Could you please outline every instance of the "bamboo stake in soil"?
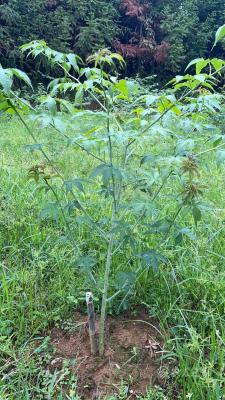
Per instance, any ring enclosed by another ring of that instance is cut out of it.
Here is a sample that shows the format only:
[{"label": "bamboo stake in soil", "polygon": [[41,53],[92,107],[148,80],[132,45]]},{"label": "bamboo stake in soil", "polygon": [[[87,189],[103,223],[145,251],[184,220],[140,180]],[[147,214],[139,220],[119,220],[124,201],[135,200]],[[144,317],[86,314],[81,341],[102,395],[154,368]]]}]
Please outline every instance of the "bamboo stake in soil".
[{"label": "bamboo stake in soil", "polygon": [[93,300],[93,294],[90,292],[86,292],[86,300],[88,315],[89,333],[91,349],[91,354],[95,355],[97,352],[97,344],[96,335],[95,320],[95,316]]}]

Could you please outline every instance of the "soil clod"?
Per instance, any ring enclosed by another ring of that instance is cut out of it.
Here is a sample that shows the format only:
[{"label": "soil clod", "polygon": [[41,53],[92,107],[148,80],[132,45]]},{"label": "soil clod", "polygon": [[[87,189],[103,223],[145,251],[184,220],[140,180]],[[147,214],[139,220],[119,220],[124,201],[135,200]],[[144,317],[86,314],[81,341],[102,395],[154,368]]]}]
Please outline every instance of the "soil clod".
[{"label": "soil clod", "polygon": [[[60,369],[64,360],[76,360],[72,367],[74,373],[78,379],[78,393],[82,400],[98,399],[107,395],[117,394],[122,382],[128,387],[130,399],[135,399],[137,395],[145,394],[146,389],[159,381],[159,369],[158,354],[162,345],[156,322],[149,318],[147,313],[142,313],[134,318],[128,314],[118,317],[109,317],[107,321],[106,342],[106,348],[104,357],[95,356],[91,355],[88,329],[86,324],[87,318],[79,314],[75,315],[78,322],[78,329],[69,333],[55,328],[52,332],[52,343],[55,349],[55,358],[51,363],[50,370]],[[98,330],[98,321],[96,321],[97,328]]]}]

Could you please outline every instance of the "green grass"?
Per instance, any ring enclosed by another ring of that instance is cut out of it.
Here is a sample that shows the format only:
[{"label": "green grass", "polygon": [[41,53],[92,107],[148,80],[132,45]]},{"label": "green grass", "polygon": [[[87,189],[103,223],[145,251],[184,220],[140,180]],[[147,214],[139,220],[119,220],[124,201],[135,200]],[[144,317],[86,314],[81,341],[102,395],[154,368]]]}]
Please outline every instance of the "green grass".
[{"label": "green grass", "polygon": [[[75,308],[83,308],[85,289],[94,288],[90,276],[79,271],[76,251],[68,240],[62,216],[55,220],[53,214],[50,219],[39,218],[47,202],[55,202],[53,195],[38,189],[39,184],[27,179],[29,168],[42,160],[38,152],[31,153],[23,147],[32,142],[20,122],[15,119],[0,122],[0,182],[0,319],[0,374],[2,378],[0,385],[0,399],[20,400],[41,399],[64,399],[62,387],[66,383],[68,387],[68,399],[77,400],[75,378],[71,376],[67,364],[55,377],[45,369],[52,351],[46,338],[38,351],[33,351],[41,334],[53,325],[69,319]],[[181,245],[175,247],[170,237],[160,251],[167,257],[168,261],[156,270],[151,269],[139,278],[127,307],[134,309],[138,304],[146,304],[150,315],[157,318],[165,335],[165,364],[166,386],[162,388],[152,388],[143,400],[168,399],[223,400],[225,362],[224,357],[225,327],[224,321],[225,257],[224,225],[225,217],[224,191],[224,167],[217,167],[213,153],[205,154],[201,159],[201,179],[205,186],[204,193],[205,208],[202,212],[202,219],[196,228],[191,217],[184,214],[179,215],[179,221],[188,223],[198,238],[193,242],[187,237]],[[82,152],[71,148],[66,148],[51,130],[39,132],[34,125],[34,130],[40,141],[48,141],[48,150],[66,177],[73,176],[85,177],[96,164]],[[82,250],[97,257],[99,261],[94,273],[99,282],[103,280],[104,258],[104,248],[97,234],[85,222],[79,209],[72,212],[77,224],[71,225],[73,235]],[[83,198],[93,218],[103,218],[107,209],[107,200],[99,201],[99,196],[89,188]],[[161,218],[174,210],[173,188],[168,181],[157,203],[157,216]],[[113,273],[115,277],[118,268],[126,271],[127,266],[121,252],[115,257]],[[149,247],[159,247],[158,237],[149,234],[144,240]],[[118,309],[121,299],[115,298],[108,311],[115,313]],[[126,399],[126,383],[117,399]],[[168,143],[161,142],[160,147],[167,151]],[[199,149],[204,139],[203,135],[199,135]],[[157,152],[159,144],[154,144],[153,151]],[[99,294],[96,290],[96,303],[99,308],[98,298]],[[144,143],[142,151],[146,152]]]}]

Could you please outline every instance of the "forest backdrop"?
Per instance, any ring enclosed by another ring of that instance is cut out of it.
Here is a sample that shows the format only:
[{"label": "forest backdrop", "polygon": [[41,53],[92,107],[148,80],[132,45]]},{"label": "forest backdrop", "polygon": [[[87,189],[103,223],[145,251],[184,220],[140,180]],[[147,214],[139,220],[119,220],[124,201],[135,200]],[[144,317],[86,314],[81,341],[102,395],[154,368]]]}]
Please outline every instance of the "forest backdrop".
[{"label": "forest backdrop", "polygon": [[[205,57],[209,55],[216,29],[224,23],[224,0],[91,0],[0,0],[0,63],[4,66],[15,66],[32,73],[35,67],[37,75],[40,71],[47,74],[47,66],[32,63],[26,59],[19,49],[20,45],[33,39],[44,39],[51,47],[64,52],[73,51],[84,57],[89,55],[99,48],[108,47],[122,54],[127,62],[126,75],[136,74],[145,75],[157,74],[163,79],[167,79],[175,73],[182,70],[189,61],[196,57]],[[221,44],[214,51],[213,56],[220,57],[223,52],[223,48]],[[40,80],[40,75],[36,78]]]}]

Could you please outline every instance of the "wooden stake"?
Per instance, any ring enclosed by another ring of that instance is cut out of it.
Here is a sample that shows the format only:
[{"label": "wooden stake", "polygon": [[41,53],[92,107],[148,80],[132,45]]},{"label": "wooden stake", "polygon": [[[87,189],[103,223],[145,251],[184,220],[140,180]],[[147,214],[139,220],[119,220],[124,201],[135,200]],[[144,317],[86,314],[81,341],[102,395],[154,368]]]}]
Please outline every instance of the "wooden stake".
[{"label": "wooden stake", "polygon": [[86,300],[88,316],[89,332],[90,341],[91,349],[91,354],[95,355],[97,352],[97,344],[96,335],[95,320],[95,316],[93,300],[93,294],[90,292],[86,292]]}]

